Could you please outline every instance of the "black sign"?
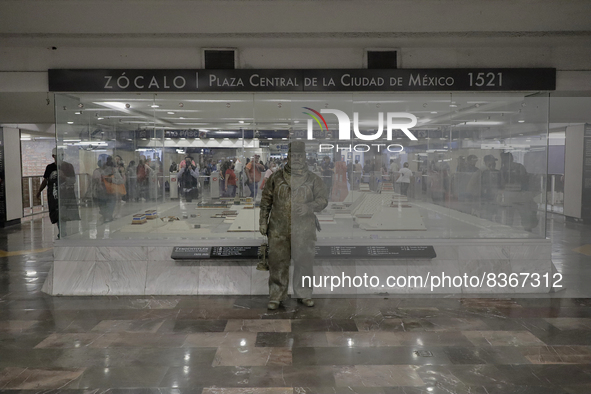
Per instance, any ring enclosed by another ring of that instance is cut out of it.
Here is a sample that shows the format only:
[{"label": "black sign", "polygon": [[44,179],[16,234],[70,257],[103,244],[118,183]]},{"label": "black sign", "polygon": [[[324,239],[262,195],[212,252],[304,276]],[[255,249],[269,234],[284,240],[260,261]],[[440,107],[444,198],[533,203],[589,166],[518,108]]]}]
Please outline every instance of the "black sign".
[{"label": "black sign", "polygon": [[214,246],[216,247],[174,247],[172,253],[171,258],[181,260],[204,259],[208,259],[212,258],[217,259],[242,259],[240,258],[249,259],[257,259],[259,247],[255,246],[225,246],[221,247]]},{"label": "black sign", "polygon": [[205,259],[210,258],[211,252],[211,247],[173,247],[171,258],[174,259]]},{"label": "black sign", "polygon": [[316,256],[320,258],[384,258],[407,259],[418,259],[422,258],[429,259],[435,258],[436,254],[433,246],[316,246]]},{"label": "black sign", "polygon": [[49,69],[49,90],[53,92],[240,92],[307,91],[311,92],[354,91],[523,91],[556,90],[556,70],[551,68],[466,68],[462,69],[313,69],[208,70],[192,69]]},{"label": "black sign", "polygon": [[[316,258],[384,258],[407,259],[431,259],[437,257],[433,246],[316,246],[315,251]],[[259,247],[255,246],[216,246],[214,247],[174,247],[171,257],[173,259],[190,259],[254,259],[258,258]]]},{"label": "black sign", "polygon": [[254,259],[258,257],[258,253],[259,247],[255,246],[226,246],[222,247],[213,247],[211,255],[212,258],[247,258]]},{"label": "black sign", "polygon": [[6,199],[5,182],[3,181],[5,179],[4,152],[4,130],[0,126],[0,180],[2,180],[0,183],[0,225],[3,226],[6,221],[7,217],[6,204]]},{"label": "black sign", "polygon": [[583,158],[582,200],[581,203],[581,217],[586,221],[591,220],[591,124],[586,124],[584,127]]}]

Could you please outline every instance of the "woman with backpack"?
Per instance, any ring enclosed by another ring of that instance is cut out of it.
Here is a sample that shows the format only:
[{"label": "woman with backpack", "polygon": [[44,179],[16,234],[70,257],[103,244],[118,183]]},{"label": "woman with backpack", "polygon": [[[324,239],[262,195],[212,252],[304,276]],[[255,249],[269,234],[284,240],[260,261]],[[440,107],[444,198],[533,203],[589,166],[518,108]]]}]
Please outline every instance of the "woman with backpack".
[{"label": "woman with backpack", "polygon": [[115,165],[113,158],[109,155],[104,166],[103,166],[101,175],[102,181],[105,187],[104,191],[105,193],[102,202],[101,213],[103,216],[104,222],[109,222],[113,220],[113,213],[117,204],[118,199],[125,194],[125,180],[120,171]]},{"label": "woman with backpack", "polygon": [[149,196],[148,195],[149,178],[149,174],[151,170],[149,166],[145,163],[144,159],[140,159],[136,170],[137,180],[137,188],[139,192],[139,199],[148,200]]},{"label": "woman with backpack", "polygon": [[138,201],[137,180],[137,169],[136,164],[134,160],[131,160],[126,170],[127,190],[127,201]]}]

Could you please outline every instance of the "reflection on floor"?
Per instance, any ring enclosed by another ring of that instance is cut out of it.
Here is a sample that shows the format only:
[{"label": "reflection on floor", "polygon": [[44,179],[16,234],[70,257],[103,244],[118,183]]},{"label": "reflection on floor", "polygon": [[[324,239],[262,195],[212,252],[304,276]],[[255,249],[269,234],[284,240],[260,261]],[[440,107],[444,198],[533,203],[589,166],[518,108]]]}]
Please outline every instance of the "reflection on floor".
[{"label": "reflection on floor", "polygon": [[[39,292],[52,261],[52,252],[42,250],[52,246],[52,228],[45,217],[0,231],[0,249],[9,253],[30,250],[29,254],[12,254],[0,258],[0,391],[5,392],[38,392],[45,390],[68,393],[99,392],[112,388],[117,393],[325,393],[436,394],[448,393],[499,394],[579,394],[591,392],[591,298],[512,298],[478,299],[427,298],[318,299],[315,308],[307,308],[291,299],[277,311],[267,311],[265,297],[208,296],[192,297],[49,297]],[[553,242],[554,258],[571,292],[582,292],[587,288],[591,270],[589,257],[573,250],[590,242],[591,228],[567,223],[556,215],[548,220],[548,234]]]}]

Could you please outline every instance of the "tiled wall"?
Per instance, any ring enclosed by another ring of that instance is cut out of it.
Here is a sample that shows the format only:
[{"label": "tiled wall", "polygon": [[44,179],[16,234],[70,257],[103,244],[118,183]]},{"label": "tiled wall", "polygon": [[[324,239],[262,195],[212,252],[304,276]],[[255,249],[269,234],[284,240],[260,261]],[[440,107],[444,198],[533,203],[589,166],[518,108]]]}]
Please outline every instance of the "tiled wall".
[{"label": "tiled wall", "polygon": [[56,145],[55,140],[40,140],[36,141],[21,141],[22,169],[22,177],[31,176],[41,176],[44,174],[46,166],[52,162],[53,162],[52,154],[52,150]]}]

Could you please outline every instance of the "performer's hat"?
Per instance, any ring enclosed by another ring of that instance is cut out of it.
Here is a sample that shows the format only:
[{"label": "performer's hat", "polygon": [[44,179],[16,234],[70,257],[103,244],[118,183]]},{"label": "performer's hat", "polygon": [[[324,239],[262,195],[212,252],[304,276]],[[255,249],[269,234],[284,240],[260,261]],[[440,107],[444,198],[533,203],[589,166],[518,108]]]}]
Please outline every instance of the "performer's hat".
[{"label": "performer's hat", "polygon": [[289,147],[288,151],[289,153],[294,152],[300,152],[305,153],[305,143],[302,141],[293,141],[289,143]]}]

